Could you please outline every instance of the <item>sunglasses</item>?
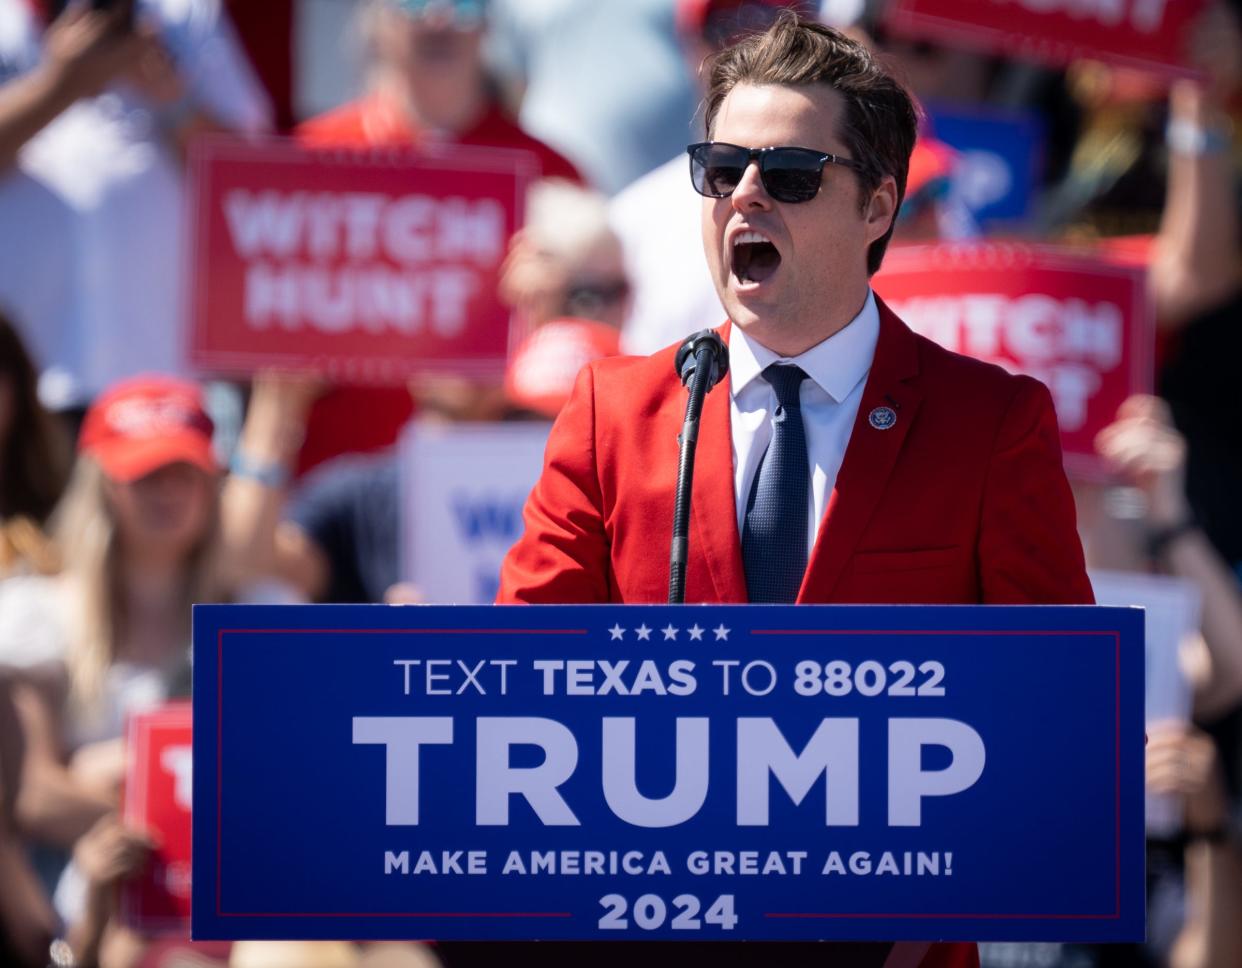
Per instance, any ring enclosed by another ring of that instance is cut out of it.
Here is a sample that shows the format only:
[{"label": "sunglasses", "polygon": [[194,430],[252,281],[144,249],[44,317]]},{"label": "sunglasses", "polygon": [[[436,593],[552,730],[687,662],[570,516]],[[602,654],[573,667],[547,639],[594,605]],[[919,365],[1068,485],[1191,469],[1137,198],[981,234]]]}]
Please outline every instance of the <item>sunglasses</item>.
[{"label": "sunglasses", "polygon": [[622,303],[630,294],[630,285],[626,279],[615,279],[592,282],[584,282],[570,285],[567,290],[563,307],[566,315],[591,319],[595,313]]},{"label": "sunglasses", "polygon": [[804,147],[780,146],[753,149],[721,142],[706,142],[688,145],[692,185],[697,192],[705,197],[722,198],[730,196],[737,187],[750,163],[757,160],[764,189],[776,201],[794,203],[809,201],[818,194],[824,165],[831,163],[861,172],[865,170],[859,162]]},{"label": "sunglasses", "polygon": [[486,15],[486,0],[387,0],[388,5],[397,9],[411,18],[418,19],[430,13],[439,12],[443,14],[450,14],[454,26],[464,30],[473,29],[482,25]]}]

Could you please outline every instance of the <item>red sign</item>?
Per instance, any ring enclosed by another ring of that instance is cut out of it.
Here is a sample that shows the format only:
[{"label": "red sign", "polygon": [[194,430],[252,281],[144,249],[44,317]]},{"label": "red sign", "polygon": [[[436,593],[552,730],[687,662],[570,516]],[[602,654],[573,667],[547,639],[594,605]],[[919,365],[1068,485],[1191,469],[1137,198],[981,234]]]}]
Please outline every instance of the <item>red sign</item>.
[{"label": "red sign", "polygon": [[312,153],[287,142],[252,144],[211,138],[195,148],[190,165],[193,234],[191,362],[205,370],[249,373],[262,366],[308,367],[351,382],[400,382],[412,373],[432,371],[481,376],[502,374],[509,347],[509,312],[496,298],[496,284],[509,238],[521,224],[527,185],[538,173],[538,159],[526,151],[447,146],[417,153],[407,149]]},{"label": "red sign", "polygon": [[1151,391],[1154,326],[1141,268],[1046,247],[991,244],[893,247],[873,283],[875,290],[911,328],[949,349],[1034,376],[1048,386],[1056,406],[1066,467],[1072,473],[1095,476],[1104,469],[1092,443],[1097,432],[1114,420],[1119,404],[1131,394]]},{"label": "red sign", "polygon": [[143,934],[156,934],[176,931],[188,935],[191,899],[191,706],[189,702],[169,703],[151,712],[135,715],[129,719],[127,740],[128,760],[123,809],[125,824],[153,832],[160,843],[150,862],[139,875],[123,883],[120,901],[122,922]]},{"label": "red sign", "polygon": [[970,46],[1001,55],[1025,57],[1060,66],[1075,58],[1090,58],[1167,74],[1191,74],[1184,64],[1190,25],[1205,6],[1205,0],[894,0],[887,22],[895,32],[931,39],[951,46]]}]

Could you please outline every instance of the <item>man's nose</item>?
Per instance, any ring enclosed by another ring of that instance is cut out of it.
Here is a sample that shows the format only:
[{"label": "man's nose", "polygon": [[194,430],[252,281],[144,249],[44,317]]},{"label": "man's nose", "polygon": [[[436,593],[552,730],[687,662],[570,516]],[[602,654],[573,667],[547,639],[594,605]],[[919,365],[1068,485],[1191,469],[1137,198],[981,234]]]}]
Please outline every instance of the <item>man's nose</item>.
[{"label": "man's nose", "polygon": [[773,201],[763,186],[758,160],[749,163],[731,197],[733,207],[740,212],[750,210],[771,208]]}]

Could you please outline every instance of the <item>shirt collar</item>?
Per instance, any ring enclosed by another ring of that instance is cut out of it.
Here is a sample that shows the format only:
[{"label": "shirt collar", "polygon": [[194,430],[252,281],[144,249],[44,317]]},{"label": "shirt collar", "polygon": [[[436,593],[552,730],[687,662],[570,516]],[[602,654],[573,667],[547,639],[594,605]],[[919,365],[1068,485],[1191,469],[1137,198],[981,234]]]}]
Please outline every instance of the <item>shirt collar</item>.
[{"label": "shirt collar", "polygon": [[849,324],[796,357],[781,357],[749,336],[738,326],[731,326],[730,347],[731,394],[735,398],[773,362],[795,363],[838,404],[866,377],[871,366],[878,340],[880,322],[874,294],[869,290],[861,311]]}]

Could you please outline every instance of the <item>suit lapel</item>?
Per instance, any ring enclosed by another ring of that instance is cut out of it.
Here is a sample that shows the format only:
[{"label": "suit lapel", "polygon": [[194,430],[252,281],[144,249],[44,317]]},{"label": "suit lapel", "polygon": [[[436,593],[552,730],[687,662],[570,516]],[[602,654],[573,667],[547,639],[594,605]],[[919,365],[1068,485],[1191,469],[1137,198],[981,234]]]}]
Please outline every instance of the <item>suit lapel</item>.
[{"label": "suit lapel", "polygon": [[[903,444],[922,402],[923,392],[907,381],[918,373],[917,347],[913,333],[877,298],[880,320],[880,331],[874,359],[840,471],[828,502],[797,601],[825,601],[829,596],[879,502],[897,462]],[[887,415],[881,408],[887,408],[895,418],[885,430],[872,424],[873,410],[880,424]]]},{"label": "suit lapel", "polygon": [[[736,514],[731,426],[731,377],[706,396],[701,416],[692,499],[692,528],[689,570],[696,568],[698,553],[703,556],[717,602],[742,603],[748,601]],[[717,330],[728,344],[730,327],[727,323]]]}]

